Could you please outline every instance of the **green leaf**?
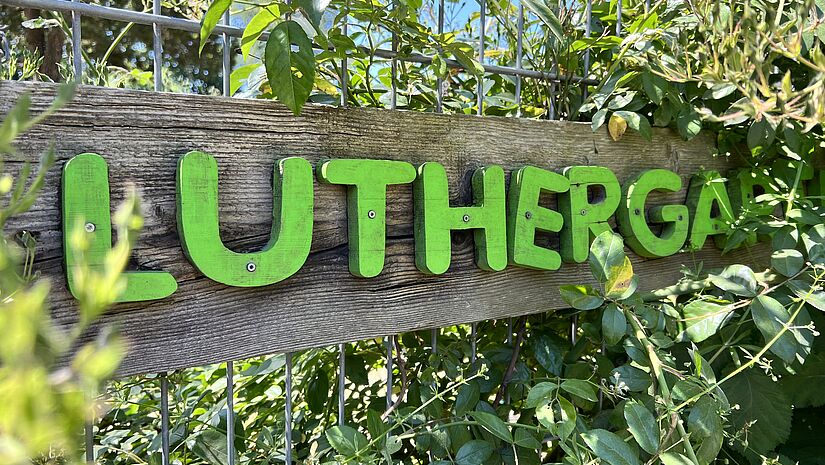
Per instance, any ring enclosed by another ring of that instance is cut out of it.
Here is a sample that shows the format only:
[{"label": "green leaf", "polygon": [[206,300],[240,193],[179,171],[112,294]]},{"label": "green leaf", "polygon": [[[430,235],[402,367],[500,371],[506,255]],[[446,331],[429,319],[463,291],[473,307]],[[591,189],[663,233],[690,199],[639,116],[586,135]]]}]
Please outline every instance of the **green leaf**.
[{"label": "green leaf", "polygon": [[311,412],[318,413],[322,412],[329,398],[329,380],[328,375],[325,369],[320,368],[316,369],[308,384],[307,391],[307,403]]},{"label": "green leaf", "polygon": [[201,54],[212,32],[215,28],[220,20],[231,6],[232,0],[214,0],[210,5],[201,20],[199,55]]},{"label": "green leaf", "polygon": [[690,107],[689,109],[680,111],[676,119],[677,127],[682,137],[686,140],[691,140],[701,131],[702,125],[700,117],[698,113]]},{"label": "green leaf", "polygon": [[520,428],[516,427],[515,434],[514,444],[519,447],[522,447],[528,449],[536,450],[542,447],[541,442],[536,438],[532,432],[525,428]]},{"label": "green leaf", "polygon": [[230,79],[230,95],[234,95],[240,88],[243,84],[243,82],[249,78],[250,74],[260,67],[262,63],[252,63],[240,67],[233,70]]},{"label": "green leaf", "polygon": [[691,408],[688,418],[688,429],[693,436],[704,437],[708,437],[713,434],[722,433],[716,430],[719,422],[718,420],[719,416],[717,402],[711,397],[704,394]]},{"label": "green leaf", "polygon": [[[271,33],[266,45],[265,58],[265,64],[269,82],[274,94],[296,115],[300,114],[302,108],[309,96],[314,85],[315,69],[315,60],[311,42],[303,29],[296,21],[284,21],[276,26]],[[297,52],[291,49],[293,44],[298,46]]]},{"label": "green leaf", "polygon": [[369,442],[366,436],[350,426],[344,425],[330,427],[325,432],[326,437],[330,444],[339,454],[350,457],[357,456],[359,451],[366,448]]},{"label": "green leaf", "polygon": [[245,28],[243,34],[241,41],[241,49],[244,60],[248,59],[249,54],[252,48],[258,40],[267,27],[280,18],[280,9],[278,4],[270,4],[262,7],[250,21]]},{"label": "green leaf", "polygon": [[631,296],[635,291],[638,284],[638,280],[634,274],[632,264],[629,258],[625,255],[623,263],[608,270],[608,279],[604,286],[605,297],[614,299],[623,300]]},{"label": "green leaf", "polygon": [[610,379],[613,384],[617,386],[625,385],[626,389],[632,392],[644,392],[651,384],[651,378],[649,374],[638,368],[628,365],[623,365],[612,370]]},{"label": "green leaf", "polygon": [[581,434],[582,438],[590,449],[603,461],[609,465],[640,465],[637,455],[618,435],[603,429],[594,429]]},{"label": "green leaf", "polygon": [[539,17],[540,20],[545,24],[556,39],[561,42],[565,42],[566,38],[561,22],[557,16],[546,2],[542,0],[524,0],[524,4]]},{"label": "green leaf", "polygon": [[481,465],[492,456],[494,449],[490,443],[480,440],[471,440],[464,444],[457,453],[455,459],[455,463],[458,465]]},{"label": "green leaf", "polygon": [[784,276],[791,277],[795,275],[804,267],[805,261],[802,253],[795,249],[775,250],[771,256],[771,262],[772,268]]},{"label": "green leaf", "polygon": [[485,429],[495,436],[509,443],[513,443],[513,437],[508,427],[503,420],[501,420],[497,415],[487,412],[475,411],[470,413],[470,416],[476,421]]},{"label": "green leaf", "polygon": [[532,387],[528,392],[528,393],[525,405],[528,408],[535,408],[543,402],[552,400],[555,392],[558,388],[558,384],[551,382],[541,382]]},{"label": "green leaf", "polygon": [[792,280],[787,283],[789,287],[797,297],[803,300],[808,304],[821,311],[825,312],[825,293],[816,287],[812,287],[809,283],[797,280]]},{"label": "green leaf", "polygon": [[597,291],[588,285],[566,285],[560,286],[559,291],[564,301],[572,307],[578,310],[592,310],[601,306],[604,302],[604,298],[599,295]]},{"label": "green leaf", "polygon": [[476,381],[470,381],[459,389],[456,397],[455,408],[455,412],[457,416],[463,416],[469,411],[475,408],[480,398],[480,387]]},{"label": "green leaf", "polygon": [[679,453],[675,452],[667,452],[660,455],[660,459],[663,465],[696,465],[689,459],[683,455]]},{"label": "green leaf", "polygon": [[733,313],[729,306],[700,300],[694,300],[684,306],[682,311],[686,327],[685,333],[692,342],[701,342],[717,333],[719,329],[729,318]]},{"label": "green leaf", "polygon": [[709,275],[710,279],[713,284],[724,291],[730,292],[736,295],[746,297],[754,297],[758,292],[758,282],[751,268],[744,265],[736,265],[727,266],[719,275]]},{"label": "green leaf", "polygon": [[731,94],[736,90],[736,86],[731,83],[719,83],[715,84],[703,94],[703,99],[708,100],[718,100],[723,98]]},{"label": "green leaf", "polygon": [[601,322],[602,326],[602,334],[605,340],[608,345],[614,345],[621,341],[626,333],[627,321],[623,312],[614,304],[610,304],[605,309],[603,313]]},{"label": "green leaf", "polygon": [[818,353],[813,353],[806,359],[804,364],[792,375],[784,376],[781,381],[782,388],[789,397],[796,409],[808,407],[820,407],[825,405],[825,395],[817,388],[825,385],[825,353],[820,352]]},{"label": "green leaf", "polygon": [[391,426],[385,423],[378,411],[370,409],[367,412],[367,429],[371,438],[375,440],[382,436],[382,441],[379,441],[379,447],[383,442],[383,436],[385,432],[390,430]]},{"label": "green leaf", "polygon": [[667,89],[667,81],[663,78],[650,72],[644,72],[642,75],[642,80],[643,88],[648,98],[657,105],[660,105]]},{"label": "green leaf", "polygon": [[652,139],[652,129],[647,118],[637,113],[629,111],[621,110],[614,113],[624,119],[627,123],[628,127],[638,132],[644,138],[649,141]]},{"label": "green leaf", "polygon": [[605,123],[607,113],[607,109],[604,108],[594,113],[591,122],[591,128],[594,133]]},{"label": "green leaf", "polygon": [[767,147],[771,145],[775,137],[775,130],[768,120],[764,116],[761,120],[752,122],[747,135],[747,143],[749,148],[753,150],[759,147]]},{"label": "green leaf", "polygon": [[227,456],[227,444],[226,435],[214,429],[210,428],[197,436],[192,447],[192,452],[206,463],[217,465],[225,465],[228,463]]},{"label": "green leaf", "polygon": [[628,429],[636,441],[643,450],[650,454],[655,454],[658,449],[660,444],[658,423],[652,413],[643,405],[636,401],[631,400],[625,403],[624,410],[624,417],[628,425]]},{"label": "green leaf", "polygon": [[451,52],[457,61],[461,64],[465,71],[476,76],[480,76],[484,74],[484,67],[473,57],[474,51],[469,45],[461,43],[453,43],[445,47],[445,49]]},{"label": "green leaf", "polygon": [[546,401],[539,404],[539,405],[535,410],[535,416],[539,423],[546,428],[551,429],[555,427],[555,416],[553,410],[553,405],[552,401]]},{"label": "green leaf", "polygon": [[[757,327],[762,334],[766,342],[770,341],[780,333],[786,324],[790,324],[790,313],[780,302],[773,298],[765,295],[760,295],[750,305],[751,314]],[[787,329],[770,348],[771,352],[778,356],[787,363],[791,363],[795,360],[798,349],[798,344],[796,339],[791,331]]]},{"label": "green leaf", "polygon": [[302,10],[306,17],[316,30],[319,30],[322,17],[324,12],[330,3],[330,0],[294,0],[294,5]]},{"label": "green leaf", "polygon": [[560,438],[565,439],[575,430],[577,422],[577,414],[575,406],[568,400],[563,397],[558,397],[560,413],[560,421],[555,424],[556,428],[555,429],[556,433]]},{"label": "green leaf", "polygon": [[576,396],[589,401],[594,402],[599,401],[595,390],[592,384],[588,381],[577,379],[568,379],[561,382],[560,388],[565,391]]},{"label": "green leaf", "polygon": [[722,385],[723,390],[731,405],[739,406],[730,411],[729,419],[733,429],[732,434],[747,428],[747,434],[740,436],[747,441],[748,447],[761,454],[765,454],[787,439],[790,433],[792,410],[790,403],[779,385],[758,369],[750,369],[737,375]]},{"label": "green leaf", "polygon": [[590,247],[590,254],[588,258],[589,265],[594,277],[601,283],[607,282],[610,278],[612,271],[621,268],[625,262],[626,254],[625,256],[623,241],[621,236],[610,231],[607,231],[600,234],[595,238]]},{"label": "green leaf", "polygon": [[556,376],[560,376],[563,368],[563,356],[568,348],[565,341],[558,336],[545,334],[533,335],[533,349],[536,360],[549,374]]}]

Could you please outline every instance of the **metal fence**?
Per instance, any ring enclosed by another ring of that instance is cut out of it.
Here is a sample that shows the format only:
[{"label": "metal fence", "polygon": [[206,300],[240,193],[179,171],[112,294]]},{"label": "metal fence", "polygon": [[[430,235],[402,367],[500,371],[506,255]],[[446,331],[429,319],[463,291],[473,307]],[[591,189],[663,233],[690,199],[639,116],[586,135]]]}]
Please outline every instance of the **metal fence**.
[{"label": "metal fence", "polygon": [[[161,32],[163,28],[198,33],[202,28],[198,21],[162,15],[160,0],[154,0],[152,14],[148,13],[85,3],[78,0],[0,0],[0,5],[4,5],[66,13],[71,15],[71,38],[74,76],[83,76],[84,66],[81,44],[82,33],[81,16],[153,26],[154,86],[155,91],[163,91],[163,44]],[[526,11],[522,2],[518,5],[516,67],[494,65],[485,62],[485,27],[487,11],[486,0],[479,2],[480,25],[478,39],[478,58],[486,73],[516,77],[515,92],[516,105],[520,113],[522,78],[541,79],[552,83],[567,82],[586,86],[599,84],[598,80],[588,77],[591,61],[589,49],[584,52],[584,76],[559,74],[555,69],[547,70],[524,69],[522,61]],[[398,51],[398,40],[394,35],[391,50],[360,47],[362,51],[375,57],[390,60],[392,76],[390,108],[396,109],[398,91],[395,79],[398,61],[422,64],[431,64],[434,57],[417,54],[403,54]],[[242,38],[244,29],[230,25],[230,16],[228,11],[212,33],[220,37],[222,42],[222,72],[223,96],[230,96],[232,38]],[[232,360],[226,363],[226,389],[227,463],[233,465],[235,460],[234,429],[234,368]],[[163,465],[168,465],[170,460],[169,401],[169,380],[164,372],[159,375],[161,395],[161,444]],[[285,397],[285,463],[292,463],[292,354],[285,355],[286,362]],[[345,344],[340,344],[339,349],[338,386],[338,422],[343,425],[345,416]],[[386,336],[386,370],[387,382],[386,399],[388,409],[392,403],[394,345],[396,336]],[[94,462],[94,437],[92,424],[87,424],[85,430],[85,450],[87,462]],[[584,24],[586,37],[591,35],[592,0],[586,0]],[[438,0],[437,31],[440,35],[444,32],[445,0]],[[438,77],[435,112],[443,112],[443,80]],[[472,322],[470,362],[476,361],[477,324]],[[341,105],[346,107],[348,94],[347,72],[341,76]],[[478,115],[482,115],[484,101],[483,80],[478,80],[477,97]],[[9,44],[5,33],[0,27],[0,42],[5,57],[9,57]],[[431,351],[437,353],[439,329],[433,329],[431,333]],[[571,342],[575,344],[578,330],[575,315],[571,321],[570,334]],[[622,29],[621,0],[618,4],[616,33],[620,34]],[[463,69],[462,65],[454,60],[445,60],[448,68]],[[511,317],[508,322],[508,343],[513,335],[513,322]],[[552,104],[548,111],[550,120],[557,118]],[[342,69],[347,69],[348,60],[345,56],[342,60]],[[263,33],[258,40],[266,41],[269,34]],[[342,33],[347,34],[346,21]],[[649,0],[644,4],[649,7]]]}]

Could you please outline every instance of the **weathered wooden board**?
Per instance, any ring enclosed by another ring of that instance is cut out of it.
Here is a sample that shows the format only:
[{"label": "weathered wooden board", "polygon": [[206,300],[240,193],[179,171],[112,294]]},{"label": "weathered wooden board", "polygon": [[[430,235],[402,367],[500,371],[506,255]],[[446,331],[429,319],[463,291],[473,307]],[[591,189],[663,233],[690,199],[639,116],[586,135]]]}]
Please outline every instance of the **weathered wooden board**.
[{"label": "weathered wooden board", "polygon": [[[34,160],[53,142],[60,162],[48,176],[43,194],[30,212],[14,220],[10,230],[30,230],[38,236],[37,268],[54,281],[53,312],[60,323],[69,325],[75,318],[74,302],[67,291],[62,266],[59,189],[62,164],[74,155],[95,151],[108,161],[113,205],[122,200],[127,184],[134,183],[143,200],[145,227],[134,254],[133,267],[171,272],[180,286],[172,297],[151,303],[119,305],[103,318],[102,324],[115,323],[131,345],[120,374],[160,371],[277,352],[296,350],[414,330],[540,312],[565,307],[558,294],[558,285],[589,281],[588,265],[564,265],[560,271],[544,272],[510,266],[503,272],[484,272],[474,265],[472,232],[454,233],[452,266],[444,275],[428,276],[417,270],[414,263],[412,186],[406,185],[388,187],[386,267],[379,276],[369,279],[354,277],[348,270],[346,187],[315,183],[314,236],[309,260],[297,274],[278,284],[253,289],[228,287],[205,278],[185,259],[176,230],[175,175],[177,159],[192,149],[212,153],[219,163],[221,235],[227,246],[239,251],[261,248],[269,238],[272,206],[272,168],[277,157],[302,156],[315,165],[323,158],[364,158],[442,163],[448,171],[453,205],[469,205],[472,201],[470,178],[475,168],[492,164],[502,165],[508,173],[526,164],[556,170],[569,165],[599,165],[611,168],[622,182],[648,168],[666,168],[681,174],[686,188],[688,176],[703,168],[726,171],[731,162],[712,157],[713,135],[704,133],[687,143],[671,131],[655,130],[652,143],[630,133],[614,143],[603,129],[594,134],[587,124],[360,109],[343,109],[310,105],[296,118],[284,106],[271,102],[83,87],[74,101],[18,141],[19,153],[6,163],[13,169],[24,160]],[[754,250],[741,250],[723,258],[711,244],[700,252],[652,260],[631,256],[644,290],[669,285],[680,277],[680,265],[703,261],[706,270],[736,260],[754,261]],[[0,82],[0,114],[5,114],[22,91],[33,93],[35,111],[48,106],[56,89],[53,85]],[[684,203],[685,189],[678,193],[651,200]]]}]

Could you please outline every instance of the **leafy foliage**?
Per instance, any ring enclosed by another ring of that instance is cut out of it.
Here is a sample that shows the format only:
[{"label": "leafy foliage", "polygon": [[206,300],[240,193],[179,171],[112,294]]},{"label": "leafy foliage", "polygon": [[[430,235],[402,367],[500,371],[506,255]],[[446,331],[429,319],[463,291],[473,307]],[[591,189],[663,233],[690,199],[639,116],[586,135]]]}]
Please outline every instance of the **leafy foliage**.
[{"label": "leafy foliage", "polygon": [[[114,333],[104,330],[98,338],[90,341],[81,337],[95,318],[113,302],[121,273],[127,263],[141,220],[136,198],[132,195],[119,211],[117,224],[120,241],[106,259],[110,265],[104,270],[91,269],[80,259],[80,272],[85,277],[79,284],[83,297],[79,303],[78,321],[71,325],[59,325],[51,319],[48,306],[50,283],[39,277],[34,269],[35,237],[26,231],[12,235],[6,230],[9,219],[27,211],[39,195],[44,175],[54,164],[54,153],[50,151],[43,155],[34,174],[28,162],[22,165],[16,178],[7,171],[0,178],[0,190],[4,203],[0,211],[0,226],[4,230],[0,246],[0,326],[5,334],[0,340],[0,397],[4,400],[0,405],[0,462],[10,464],[51,463],[83,463],[76,449],[77,433],[105,409],[103,403],[93,400],[104,381],[109,379],[120,362],[124,345]],[[30,100],[28,95],[22,96],[0,124],[0,155],[14,154],[14,140],[72,98],[74,86],[62,87],[51,108],[33,118],[29,113]],[[74,233],[72,239],[83,251],[84,232],[81,226]]]},{"label": "leafy foliage", "polygon": [[[584,24],[586,4],[525,0],[524,67],[599,78],[600,84],[588,87],[561,82],[522,78],[519,104],[515,97],[517,79],[484,73],[475,51],[479,27],[477,15],[448,19],[443,35],[434,30],[435,2],[350,0],[246,3],[218,0],[203,8],[201,45],[226,9],[247,24],[240,46],[245,61],[233,71],[232,88],[239,96],[279,99],[297,114],[306,102],[339,103],[346,82],[346,105],[433,111],[440,93],[445,113],[478,113],[477,86],[486,94],[481,114],[589,120],[594,131],[604,126],[612,138],[649,137],[668,126],[690,141],[708,128],[716,134],[720,155],[738,160],[748,169],[730,175],[750,178],[757,188],[736,199],[731,233],[720,241],[725,251],[749,247],[753,262],[711,271],[687,258],[683,281],[671,287],[643,293],[620,237],[607,232],[594,240],[589,262],[593,278],[558,290],[571,310],[478,324],[477,360],[472,361],[469,326],[440,329],[434,342],[429,332],[398,335],[394,348],[392,396],[385,398],[385,341],[363,341],[345,346],[345,419],[337,425],[337,348],[321,348],[295,354],[292,425],[296,459],[302,463],[621,464],[705,465],[720,460],[745,464],[795,460],[821,462],[821,400],[811,388],[822,376],[823,341],[816,337],[824,321],[825,228],[822,224],[823,191],[815,182],[823,146],[822,122],[825,118],[824,9],[821,1],[715,1],[621,2],[593,2],[591,24]],[[226,447],[225,367],[211,365],[170,374],[172,393],[172,459],[188,463],[224,463]],[[240,463],[274,463],[284,461],[284,356],[276,355],[237,363],[235,439]],[[103,463],[159,462],[158,387],[151,378],[112,381],[108,392],[113,408],[97,423],[98,457]],[[489,2],[485,63],[513,67],[517,58],[517,6],[511,2]],[[417,53],[434,56],[431,63],[392,62],[374,57],[377,48],[395,48],[405,57]],[[772,242],[771,259],[760,260],[757,241]],[[31,59],[15,68],[14,77],[33,75]],[[624,33],[614,33],[621,16]],[[464,69],[446,66],[453,59]]]}]

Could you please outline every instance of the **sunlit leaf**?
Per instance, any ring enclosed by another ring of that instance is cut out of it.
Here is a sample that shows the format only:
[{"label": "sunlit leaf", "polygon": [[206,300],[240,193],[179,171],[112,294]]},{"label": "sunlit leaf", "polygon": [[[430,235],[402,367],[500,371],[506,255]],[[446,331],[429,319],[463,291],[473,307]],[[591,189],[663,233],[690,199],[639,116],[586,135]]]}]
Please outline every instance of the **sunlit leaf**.
[{"label": "sunlit leaf", "polygon": [[232,0],[213,0],[201,20],[199,54],[201,54],[208,41],[209,38],[220,20],[229,9],[232,3]]},{"label": "sunlit leaf", "polygon": [[[300,114],[302,108],[309,96],[313,87],[315,72],[315,61],[312,44],[301,26],[293,21],[284,21],[276,26],[271,33],[266,45],[265,58],[265,63],[268,79],[273,92],[295,115]],[[292,44],[297,45],[297,50],[292,50]]]}]

